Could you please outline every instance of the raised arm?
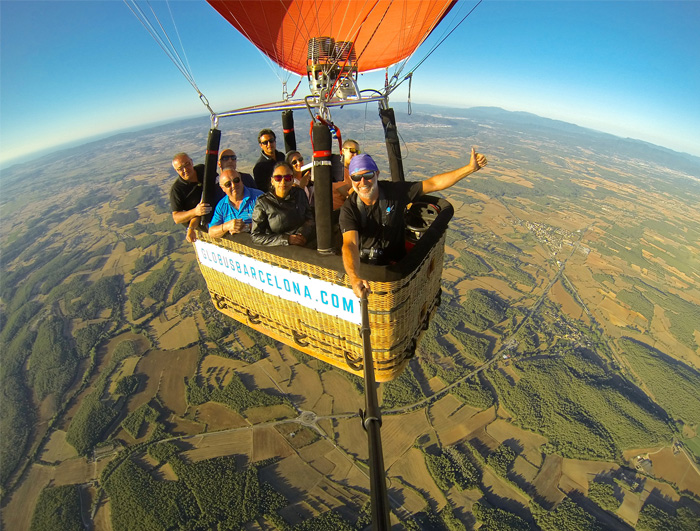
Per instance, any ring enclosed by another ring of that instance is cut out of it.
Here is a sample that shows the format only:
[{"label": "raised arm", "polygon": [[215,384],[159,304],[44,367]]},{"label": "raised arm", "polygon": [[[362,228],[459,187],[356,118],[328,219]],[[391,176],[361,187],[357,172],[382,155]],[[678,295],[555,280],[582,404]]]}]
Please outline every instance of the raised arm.
[{"label": "raised arm", "polygon": [[472,146],[471,152],[471,156],[469,164],[460,168],[444,173],[436,175],[424,181],[422,190],[423,194],[427,194],[438,191],[443,190],[452,186],[467,176],[477,171],[487,164],[487,160],[484,155],[475,152]]},{"label": "raised arm", "polygon": [[348,231],[343,233],[342,259],[345,270],[347,274],[354,293],[357,297],[362,298],[364,292],[369,294],[369,285],[367,281],[359,278],[358,273],[360,264],[359,243],[359,235],[358,231]]}]

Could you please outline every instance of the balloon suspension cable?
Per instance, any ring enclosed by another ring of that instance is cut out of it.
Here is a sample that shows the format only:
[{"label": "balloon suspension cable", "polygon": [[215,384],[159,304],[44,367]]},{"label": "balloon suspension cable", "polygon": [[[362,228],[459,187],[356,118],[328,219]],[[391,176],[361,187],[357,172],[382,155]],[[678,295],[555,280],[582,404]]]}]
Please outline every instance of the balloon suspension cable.
[{"label": "balloon suspension cable", "polygon": [[292,92],[292,95],[291,93],[290,98],[293,98],[297,91],[300,85],[303,78],[304,77],[300,77],[299,81],[296,86]]},{"label": "balloon suspension cable", "polygon": [[[236,27],[249,43],[254,43],[255,40],[251,34],[246,30],[244,25],[240,21],[235,12],[224,2],[218,2],[222,7],[216,8],[223,16],[225,15],[221,11],[225,5],[227,14],[236,22]],[[258,46],[254,46],[275,76],[279,79],[280,82],[284,83],[285,81],[280,73],[283,69],[278,68],[272,58],[268,57]]]},{"label": "balloon suspension cable", "polygon": [[415,70],[421,66],[437,49],[474,11],[484,0],[479,0],[462,19],[443,37],[439,40],[419,62],[416,66],[411,69],[405,77],[401,80],[400,84],[411,76]]},{"label": "balloon suspension cable", "polygon": [[142,25],[185,78],[191,85],[197,93],[200,99],[212,116],[212,122],[213,122],[215,114],[211,108],[207,99],[198,87],[190,68],[187,56],[169,5],[166,1],[173,26],[176,33],[184,61],[169,36],[163,25],[151,5],[149,4],[150,11],[155,23],[149,19],[149,15],[145,13],[137,3],[137,0],[123,0],[127,7]]}]

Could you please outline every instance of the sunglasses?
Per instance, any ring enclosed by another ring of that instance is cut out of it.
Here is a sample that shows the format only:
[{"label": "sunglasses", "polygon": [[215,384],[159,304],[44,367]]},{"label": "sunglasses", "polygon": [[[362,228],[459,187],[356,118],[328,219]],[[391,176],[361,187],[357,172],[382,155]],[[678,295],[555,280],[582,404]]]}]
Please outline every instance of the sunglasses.
[{"label": "sunglasses", "polygon": [[348,151],[352,154],[359,154],[360,152],[360,150],[359,149],[349,148],[343,148]]},{"label": "sunglasses", "polygon": [[302,158],[298,159],[296,159],[291,161],[292,166],[293,165],[302,164],[304,159]]},{"label": "sunglasses", "polygon": [[283,175],[274,175],[273,174],[272,179],[279,183],[283,180],[286,182],[289,182],[293,180],[293,175],[291,174],[285,174]]},{"label": "sunglasses", "polygon": [[363,178],[367,181],[370,181],[374,179],[376,175],[376,172],[368,172],[366,173],[351,175],[351,178],[353,182],[360,182]]},{"label": "sunglasses", "polygon": [[221,161],[232,160],[230,161],[235,161],[237,160],[237,156],[235,155],[225,155],[220,158]]},{"label": "sunglasses", "polygon": [[221,186],[224,188],[230,188],[234,185],[232,184],[237,184],[240,182],[240,178],[238,177],[236,177],[230,181],[224,182],[226,183],[221,183]]},{"label": "sunglasses", "polygon": [[276,143],[276,141],[275,139],[272,139],[268,140],[260,141],[260,144],[266,146],[272,143]]}]

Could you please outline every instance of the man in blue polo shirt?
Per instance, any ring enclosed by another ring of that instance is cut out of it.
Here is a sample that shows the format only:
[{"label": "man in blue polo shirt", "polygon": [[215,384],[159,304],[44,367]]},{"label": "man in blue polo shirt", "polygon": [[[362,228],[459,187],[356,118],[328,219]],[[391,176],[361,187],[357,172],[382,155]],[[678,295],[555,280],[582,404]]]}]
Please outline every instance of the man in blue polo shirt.
[{"label": "man in blue polo shirt", "polygon": [[244,186],[240,176],[233,168],[227,168],[222,170],[219,180],[219,185],[226,195],[217,205],[211,220],[209,230],[209,235],[215,238],[221,238],[227,233],[233,234],[250,231],[252,213],[257,198],[262,195],[262,191]]}]

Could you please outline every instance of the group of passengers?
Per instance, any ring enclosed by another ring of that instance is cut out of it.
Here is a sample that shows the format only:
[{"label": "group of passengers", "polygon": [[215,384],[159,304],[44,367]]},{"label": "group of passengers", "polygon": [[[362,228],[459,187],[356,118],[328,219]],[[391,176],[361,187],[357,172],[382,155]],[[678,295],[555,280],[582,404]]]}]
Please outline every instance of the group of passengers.
[{"label": "group of passengers", "polygon": [[[261,245],[297,245],[304,246],[313,241],[315,234],[313,182],[310,169],[302,170],[305,160],[299,151],[291,151],[285,155],[276,149],[276,136],[273,130],[263,128],[257,136],[262,151],[253,169],[253,175],[237,171],[237,156],[233,150],[225,149],[220,152],[219,163],[218,188],[215,195],[216,204],[209,226],[209,235],[215,238],[221,238],[227,233],[250,232],[252,241]],[[170,193],[171,207],[174,221],[187,226],[187,241],[196,241],[195,229],[199,226],[200,218],[212,212],[212,206],[202,201],[202,185],[204,178],[204,165],[194,165],[192,159],[185,153],[178,153],[173,158],[172,164],[179,176],[173,184]],[[359,144],[353,140],[346,140],[343,145],[345,173],[343,181],[332,183],[334,210],[339,210],[345,199],[352,191],[347,167],[355,154],[359,153]]]},{"label": "group of passengers", "polygon": [[[250,232],[252,243],[263,245],[291,245],[306,246],[315,238],[314,193],[310,170],[303,170],[304,158],[297,150],[286,155],[276,149],[276,135],[271,129],[262,129],[258,135],[261,154],[253,169],[253,176],[237,171],[237,157],[233,150],[226,149],[220,152],[217,202],[209,227],[209,236],[220,238],[227,234]],[[463,167],[416,182],[378,181],[379,169],[370,155],[360,153],[360,145],[355,140],[346,140],[341,147],[345,178],[332,184],[333,210],[340,210],[339,220],[342,237],[342,260],[354,292],[359,297],[369,292],[369,283],[358,276],[360,261],[384,265],[400,260],[405,253],[404,238],[405,226],[404,209],[418,197],[448,188],[487,164],[486,158],[472,148],[469,163]],[[170,196],[173,219],[177,223],[187,225],[187,241],[196,241],[195,229],[199,226],[200,217],[210,213],[213,207],[202,200],[202,185],[204,178],[204,165],[195,165],[186,153],[177,153],[171,162],[179,177],[172,185]]]}]

